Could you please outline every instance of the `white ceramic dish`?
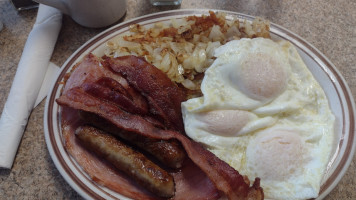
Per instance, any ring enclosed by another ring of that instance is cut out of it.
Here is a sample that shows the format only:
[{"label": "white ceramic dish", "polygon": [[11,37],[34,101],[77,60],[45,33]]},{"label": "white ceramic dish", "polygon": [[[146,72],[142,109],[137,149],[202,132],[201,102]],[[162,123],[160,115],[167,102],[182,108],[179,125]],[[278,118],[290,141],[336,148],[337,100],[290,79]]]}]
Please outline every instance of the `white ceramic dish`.
[{"label": "white ceramic dish", "polygon": [[[195,15],[208,14],[208,10],[195,10],[176,10],[165,12],[157,13],[137,18],[115,26],[101,33],[87,42],[74,53],[64,64],[61,72],[58,77],[54,80],[52,88],[48,96],[44,115],[44,123],[46,143],[51,156],[58,170],[68,183],[82,196],[87,199],[125,199],[125,197],[104,187],[98,185],[90,179],[72,157],[64,149],[61,131],[59,107],[54,100],[59,97],[62,86],[59,82],[63,79],[64,75],[78,62],[86,55],[90,52],[98,56],[103,56],[105,48],[105,42],[118,35],[127,32],[131,24],[149,25],[159,21],[167,21],[173,18],[180,18],[189,15]],[[271,26],[271,34],[273,39],[281,39],[288,40],[296,46],[302,58],[314,76],[324,90],[329,100],[330,106],[337,119],[335,130],[335,141],[332,157],[328,165],[327,171],[323,178],[322,185],[318,199],[324,198],[337,184],[345,173],[353,157],[355,146],[355,108],[354,101],[347,83],[336,68],[323,54],[310,44],[295,34],[282,27],[272,23]],[[227,18],[236,17],[240,19],[253,20],[252,16],[226,11],[220,11],[227,13]]]}]

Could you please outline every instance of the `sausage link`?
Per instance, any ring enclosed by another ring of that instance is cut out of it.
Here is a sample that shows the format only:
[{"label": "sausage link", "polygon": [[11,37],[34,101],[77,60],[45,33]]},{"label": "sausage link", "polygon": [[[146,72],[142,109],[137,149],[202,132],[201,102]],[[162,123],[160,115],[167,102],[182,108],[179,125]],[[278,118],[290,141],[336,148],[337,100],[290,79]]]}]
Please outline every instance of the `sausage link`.
[{"label": "sausage link", "polygon": [[168,198],[174,196],[175,187],[173,177],[166,171],[162,169],[144,156],[143,154],[134,150],[112,136],[100,130],[90,126],[82,126],[77,128],[76,135],[85,147],[91,150],[108,161],[120,170],[124,172],[148,190],[159,196]]},{"label": "sausage link", "polygon": [[81,111],[80,114],[84,121],[98,128],[118,137],[129,142],[152,155],[158,160],[165,165],[172,168],[177,169],[181,167],[186,157],[185,151],[178,141],[174,140],[164,141],[166,140],[160,140],[149,138],[117,128],[117,127],[96,115],[88,112]]}]

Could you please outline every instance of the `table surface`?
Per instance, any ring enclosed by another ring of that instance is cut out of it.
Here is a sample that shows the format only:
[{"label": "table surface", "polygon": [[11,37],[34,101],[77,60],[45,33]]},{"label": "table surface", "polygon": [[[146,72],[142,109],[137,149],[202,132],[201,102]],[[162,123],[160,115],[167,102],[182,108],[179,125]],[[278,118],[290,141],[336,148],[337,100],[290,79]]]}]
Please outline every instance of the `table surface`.
[{"label": "table surface", "polygon": [[[342,0],[317,0],[311,1],[307,0],[291,1],[270,0],[266,1],[262,0],[183,0],[181,6],[153,7],[148,0],[128,0],[127,13],[121,21],[125,21],[140,16],[161,11],[176,9],[196,8],[217,9],[233,11],[255,16],[260,16],[284,27],[304,38],[322,52],[334,63],[346,80],[355,98],[356,87],[356,1]],[[0,199],[82,199],[79,195],[69,186],[56,169],[47,150],[44,137],[43,121],[44,101],[35,108],[31,114],[16,156],[12,170],[0,169]],[[24,45],[35,21],[38,9],[17,12],[9,0],[0,0],[0,19],[3,23],[4,27],[0,34],[0,110],[2,110],[10,89]],[[60,67],[72,53],[89,39],[104,30],[85,28],[77,24],[69,16],[64,16],[62,27],[51,60]],[[337,186],[325,199],[356,199],[356,172],[355,159],[354,159],[345,175]]]}]

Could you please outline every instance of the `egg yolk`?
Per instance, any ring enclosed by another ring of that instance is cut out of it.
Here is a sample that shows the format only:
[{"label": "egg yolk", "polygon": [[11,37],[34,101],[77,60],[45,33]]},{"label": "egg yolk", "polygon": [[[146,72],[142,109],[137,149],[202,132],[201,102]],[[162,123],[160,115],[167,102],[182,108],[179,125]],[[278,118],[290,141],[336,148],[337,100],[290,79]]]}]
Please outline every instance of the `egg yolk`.
[{"label": "egg yolk", "polygon": [[198,120],[202,121],[205,125],[203,128],[207,130],[209,132],[213,134],[224,136],[236,136],[239,131],[249,122],[249,113],[245,111],[237,110],[217,110],[213,111],[207,112],[202,113],[197,116]]},{"label": "egg yolk", "polygon": [[269,100],[276,97],[284,91],[286,87],[288,79],[288,74],[286,68],[282,62],[267,54],[263,53],[250,53],[241,63],[241,67],[238,67],[237,73],[237,78],[231,77],[233,82],[239,87],[241,91],[251,98],[262,101],[263,100]]},{"label": "egg yolk", "polygon": [[287,179],[290,175],[294,173],[303,162],[303,143],[300,136],[296,133],[292,131],[286,130],[275,130],[270,132],[264,132],[260,135],[252,142],[251,142],[247,148],[247,163],[248,167],[252,169],[256,174],[254,174],[262,179],[271,180],[283,180]]}]

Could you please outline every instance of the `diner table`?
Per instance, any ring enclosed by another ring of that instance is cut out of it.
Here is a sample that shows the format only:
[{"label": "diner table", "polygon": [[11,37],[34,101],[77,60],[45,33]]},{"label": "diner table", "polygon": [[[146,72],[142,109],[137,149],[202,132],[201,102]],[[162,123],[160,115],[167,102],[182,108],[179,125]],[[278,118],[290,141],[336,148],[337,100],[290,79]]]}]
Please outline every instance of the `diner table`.
[{"label": "diner table", "polygon": [[[335,1],[331,0],[238,0],[183,0],[180,6],[152,6],[148,0],[127,0],[127,11],[123,18],[115,24],[148,14],[175,9],[212,9],[232,11],[254,16],[259,16],[290,30],[303,38],[322,52],[337,68],[346,80],[355,98],[356,91],[356,1],[342,0]],[[43,119],[45,107],[45,99],[31,113],[15,159],[11,169],[0,169],[0,199],[83,199],[64,179],[56,168],[47,149],[45,140]],[[0,33],[0,111],[4,107],[27,38],[36,19],[37,8],[21,11],[17,11],[9,0],[0,0],[0,19],[4,26]],[[63,15],[62,26],[50,61],[61,67],[71,54],[87,41],[107,28],[87,28],[77,24],[69,16]],[[344,176],[339,183],[325,199],[329,200],[336,199],[356,199],[356,166],[354,158]]]}]

